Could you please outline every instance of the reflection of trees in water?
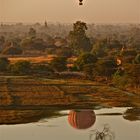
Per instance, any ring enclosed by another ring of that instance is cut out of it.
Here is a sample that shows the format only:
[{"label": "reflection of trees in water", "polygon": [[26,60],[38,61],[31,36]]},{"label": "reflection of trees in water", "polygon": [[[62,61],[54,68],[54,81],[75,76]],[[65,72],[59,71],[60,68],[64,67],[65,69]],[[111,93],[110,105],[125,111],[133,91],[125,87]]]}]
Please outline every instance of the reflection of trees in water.
[{"label": "reflection of trees in water", "polygon": [[127,120],[132,121],[140,120],[140,108],[130,108],[132,109],[127,109],[123,115],[123,118]]},{"label": "reflection of trees in water", "polygon": [[62,114],[61,114],[56,110],[0,110],[0,124],[20,124],[27,123],[36,122],[40,120],[41,119],[46,118],[50,118],[60,116],[62,116]]},{"label": "reflection of trees in water", "polygon": [[109,125],[107,124],[105,124],[103,130],[101,131],[96,130],[92,130],[89,138],[91,140],[95,139],[93,140],[114,140],[115,139],[115,135],[113,131],[111,130]]}]

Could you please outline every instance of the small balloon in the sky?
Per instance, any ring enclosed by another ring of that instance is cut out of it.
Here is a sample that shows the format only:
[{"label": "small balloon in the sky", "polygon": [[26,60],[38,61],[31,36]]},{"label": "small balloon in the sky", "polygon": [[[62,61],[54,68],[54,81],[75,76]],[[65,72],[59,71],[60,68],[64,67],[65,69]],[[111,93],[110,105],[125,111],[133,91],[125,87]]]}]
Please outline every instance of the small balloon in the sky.
[{"label": "small balloon in the sky", "polygon": [[83,0],[79,0],[79,5],[83,5]]}]

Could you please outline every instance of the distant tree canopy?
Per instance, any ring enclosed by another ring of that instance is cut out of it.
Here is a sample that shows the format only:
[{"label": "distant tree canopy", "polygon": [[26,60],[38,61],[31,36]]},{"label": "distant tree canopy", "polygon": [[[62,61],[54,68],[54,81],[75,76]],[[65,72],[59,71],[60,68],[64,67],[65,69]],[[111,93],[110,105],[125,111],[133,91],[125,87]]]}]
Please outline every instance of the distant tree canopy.
[{"label": "distant tree canopy", "polygon": [[69,47],[72,47],[74,50],[75,51],[78,53],[81,52],[90,51],[91,49],[91,45],[90,40],[86,35],[86,30],[88,29],[86,23],[79,21],[77,21],[77,22],[73,24],[73,31],[70,31],[68,38],[69,42],[68,40],[69,44]]},{"label": "distant tree canopy", "polygon": [[20,47],[20,45],[21,39],[17,37],[16,37],[11,40],[12,46],[13,47]]},{"label": "distant tree canopy", "polygon": [[95,54],[99,57],[102,57],[107,55],[107,51],[108,47],[107,40],[103,39],[105,40],[99,40],[94,44],[91,52]]},{"label": "distant tree canopy", "polygon": [[5,47],[7,48],[3,49],[2,54],[7,55],[18,55],[22,54],[22,49],[19,47]]},{"label": "distant tree canopy", "polygon": [[54,49],[53,53],[59,56],[67,57],[67,58],[72,56],[73,54],[73,52],[71,48],[65,47],[64,48],[62,47],[60,48],[58,48]]},{"label": "distant tree canopy", "polygon": [[0,60],[0,71],[4,72],[5,71],[7,70],[9,63],[10,63],[8,59],[4,57],[1,57]]},{"label": "distant tree canopy", "polygon": [[116,39],[111,39],[113,40],[108,40],[109,48],[114,49],[121,49],[122,48],[122,44],[120,43],[121,42]]},{"label": "distant tree canopy", "polygon": [[44,24],[45,28],[49,27],[48,26],[47,21],[45,21]]},{"label": "distant tree canopy", "polygon": [[136,56],[137,54],[137,52],[136,51],[131,49],[132,50],[126,50],[122,52],[122,56],[126,57],[131,56]]},{"label": "distant tree canopy", "polygon": [[24,39],[21,43],[21,48],[24,50],[34,50],[41,51],[45,51],[46,47],[46,45],[44,41],[42,40],[44,39],[36,38],[28,39],[30,38],[26,39]]},{"label": "distant tree canopy", "polygon": [[0,48],[5,42],[5,37],[4,36],[0,36]]},{"label": "distant tree canopy", "polygon": [[28,33],[29,37],[34,38],[36,37],[36,30],[34,28],[30,28]]}]

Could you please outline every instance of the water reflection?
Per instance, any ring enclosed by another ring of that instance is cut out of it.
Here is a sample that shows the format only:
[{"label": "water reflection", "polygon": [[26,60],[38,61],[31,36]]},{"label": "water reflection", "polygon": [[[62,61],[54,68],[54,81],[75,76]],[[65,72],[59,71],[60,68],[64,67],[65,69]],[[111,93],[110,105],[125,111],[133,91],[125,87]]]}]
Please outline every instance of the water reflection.
[{"label": "water reflection", "polygon": [[123,118],[127,120],[132,121],[140,120],[140,108],[130,108],[132,109],[127,109],[123,115]]},{"label": "water reflection", "polygon": [[[73,110],[69,111],[68,116],[68,121],[70,125],[74,128],[79,129],[85,129],[89,128],[95,124],[96,119],[96,115],[99,116],[112,116],[113,115],[117,116],[117,115],[121,116],[125,119],[131,121],[136,121],[140,120],[140,108],[128,108],[124,113],[110,112],[109,113],[105,111],[105,113],[103,112],[94,114],[96,113],[92,110]],[[53,109],[51,110],[0,110],[0,124],[20,124],[36,122],[45,118],[47,119],[50,118],[63,116],[67,115],[62,113],[58,110]]]},{"label": "water reflection", "polygon": [[[139,122],[135,121],[131,122],[124,119],[126,114],[132,114],[137,117],[140,109],[132,108],[102,108],[104,109],[86,110],[70,110],[72,111],[64,110],[62,111],[54,109],[52,110],[0,110],[0,124],[22,124],[20,125],[0,125],[0,139],[5,140],[23,140],[27,139],[34,140],[39,140],[41,136],[41,140],[55,140],[59,139],[64,140],[72,140],[70,139],[77,140],[130,140],[134,139],[135,140],[140,137],[139,128]],[[22,123],[30,123],[25,125]],[[36,123],[31,123],[32,122],[38,122]],[[134,120],[138,119],[138,117]],[[131,120],[133,119],[128,119]],[[115,131],[115,136],[114,134]]]},{"label": "water reflection", "polygon": [[58,112],[59,111],[53,110],[0,110],[0,124],[21,124],[28,123],[37,122],[41,119],[45,118],[49,118],[61,116],[63,115]]},{"label": "water reflection", "polygon": [[109,124],[105,124],[103,130],[102,131],[96,130],[95,130],[90,131],[91,133],[89,137],[89,140],[93,140],[91,139],[98,140],[114,140],[115,138],[115,134],[111,129],[110,125]]},{"label": "water reflection", "polygon": [[69,113],[68,117],[68,121],[71,126],[77,129],[85,129],[89,128],[94,125],[94,124],[96,120],[96,116],[94,111],[92,110],[71,110]]}]

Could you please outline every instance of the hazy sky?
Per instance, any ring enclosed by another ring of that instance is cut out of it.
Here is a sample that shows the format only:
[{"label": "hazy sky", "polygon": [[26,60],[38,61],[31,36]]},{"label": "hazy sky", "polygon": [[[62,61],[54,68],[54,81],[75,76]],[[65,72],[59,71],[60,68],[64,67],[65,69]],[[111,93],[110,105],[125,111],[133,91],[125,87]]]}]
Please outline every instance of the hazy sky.
[{"label": "hazy sky", "polygon": [[140,23],[140,0],[84,0],[84,5],[79,7],[78,2],[80,0],[0,0],[0,22],[44,22],[46,18],[46,20],[52,22],[67,22],[67,23],[76,21],[77,20],[83,20],[86,22],[111,23]]}]

